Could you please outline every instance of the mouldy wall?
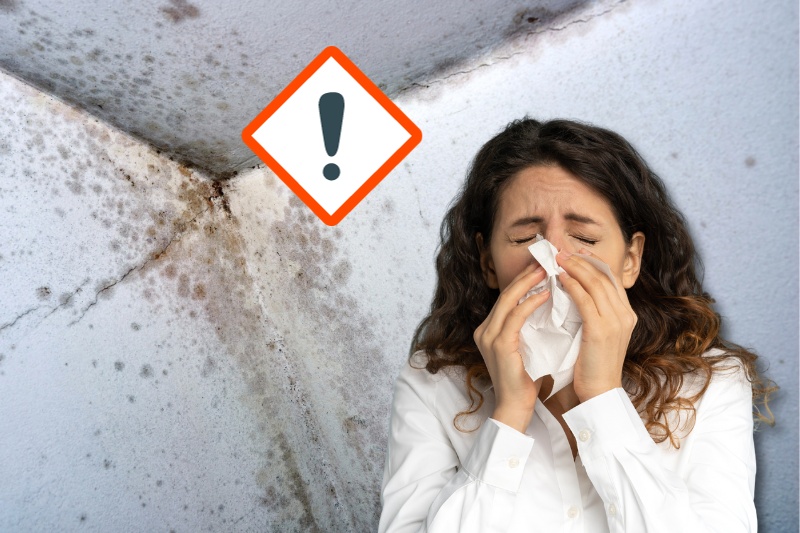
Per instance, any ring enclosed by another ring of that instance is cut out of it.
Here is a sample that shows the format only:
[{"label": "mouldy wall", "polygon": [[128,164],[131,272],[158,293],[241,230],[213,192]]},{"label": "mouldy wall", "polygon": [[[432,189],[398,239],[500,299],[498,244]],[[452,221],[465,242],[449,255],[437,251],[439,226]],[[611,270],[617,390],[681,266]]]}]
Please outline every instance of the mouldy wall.
[{"label": "mouldy wall", "polygon": [[[375,520],[377,495],[374,488],[381,452],[366,445],[382,441],[382,424],[368,424],[361,412],[338,413],[338,436],[326,437],[329,412],[313,413],[297,351],[288,354],[283,332],[269,316],[285,310],[263,309],[250,272],[239,222],[233,217],[222,187],[162,157],[124,135],[4,75],[0,87],[4,120],[0,159],[3,240],[0,246],[0,309],[0,451],[0,531],[249,530],[274,529],[293,531],[362,529]],[[361,444],[360,466],[349,467],[357,452],[337,453],[351,444]],[[348,276],[344,261],[334,279]],[[333,400],[331,409],[340,409],[341,400]]]},{"label": "mouldy wall", "polygon": [[392,383],[406,355],[411,333],[428,306],[433,286],[433,259],[439,223],[477,147],[506,123],[523,115],[579,118],[615,129],[632,140],[663,179],[688,221],[706,265],[706,287],[717,299],[731,338],[762,353],[783,390],[772,406],[780,425],[758,434],[757,504],[762,532],[796,531],[797,481],[797,7],[766,11],[746,2],[654,2],[599,2],[570,22],[523,37],[447,76],[403,93],[396,102],[423,129],[424,142],[335,229],[321,224],[270,172],[260,167],[219,185],[162,157],[136,141],[8,77],[0,77],[0,437],[0,531],[203,531],[207,530],[362,531],[375,529]]}]

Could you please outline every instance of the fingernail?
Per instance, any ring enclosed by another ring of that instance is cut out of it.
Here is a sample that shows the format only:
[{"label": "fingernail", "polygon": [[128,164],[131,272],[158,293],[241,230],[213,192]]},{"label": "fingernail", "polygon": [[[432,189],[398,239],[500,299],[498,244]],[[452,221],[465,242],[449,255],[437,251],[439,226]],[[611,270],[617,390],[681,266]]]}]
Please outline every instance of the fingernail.
[{"label": "fingernail", "polygon": [[590,252],[584,248],[581,248],[578,253],[586,255],[590,255]]},{"label": "fingernail", "polygon": [[567,258],[571,256],[573,254],[571,253],[565,249],[563,249],[557,253],[563,257],[563,258]]},{"label": "fingernail", "polygon": [[541,264],[537,264],[535,269],[534,267],[533,272],[535,273],[541,271],[543,268]]},{"label": "fingernail", "polygon": [[559,273],[559,278],[562,279],[571,279],[571,277],[566,271]]}]

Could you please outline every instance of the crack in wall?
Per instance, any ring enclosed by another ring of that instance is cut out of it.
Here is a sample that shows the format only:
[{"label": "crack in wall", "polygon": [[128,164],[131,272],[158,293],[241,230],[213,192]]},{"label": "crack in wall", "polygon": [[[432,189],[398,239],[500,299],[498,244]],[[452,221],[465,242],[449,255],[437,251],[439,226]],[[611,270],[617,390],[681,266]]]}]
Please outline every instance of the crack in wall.
[{"label": "crack in wall", "polygon": [[50,311],[41,318],[30,330],[35,330],[48,318],[60,309],[70,306],[74,297],[82,291],[83,287],[89,283],[90,278],[86,278],[83,282],[77,289],[62,296],[61,301],[58,305],[52,306],[39,305],[24,312],[16,317],[13,321],[0,326],[0,332],[15,325],[17,321],[32,312],[44,307],[49,307]]},{"label": "crack in wall", "polygon": [[[110,283],[105,285],[95,293],[94,298],[81,312],[80,316],[69,323],[68,326],[73,326],[82,320],[88,311],[98,303],[100,295],[120,283],[121,283],[133,273],[141,270],[150,264],[151,262],[156,261],[164,255],[173,243],[180,240],[187,231],[179,231],[171,237],[167,244],[157,251],[150,254],[148,258],[141,264],[130,268],[118,279]],[[210,207],[203,210],[185,223],[186,228],[193,223],[201,216],[209,211]]]},{"label": "crack in wall", "polygon": [[[443,83],[452,78],[470,74],[476,71],[484,68],[493,66],[511,59],[517,56],[529,53],[529,50],[520,50],[504,56],[493,57],[491,61],[483,62],[468,69],[456,71],[435,79],[424,82],[413,82],[407,87],[398,91],[398,95],[412,90],[416,88],[429,88],[433,85]],[[574,25],[579,24],[585,24],[610,13],[629,0],[620,0],[607,9],[588,17],[571,20],[561,26],[552,26],[539,30],[532,30],[521,34],[515,41],[520,41],[535,35],[540,35],[552,32],[561,32]]]},{"label": "crack in wall", "polygon": [[80,286],[76,289],[70,293],[67,293],[66,297],[62,298],[62,302],[58,305],[52,307],[51,311],[44,316],[33,328],[34,329],[38,328],[39,325],[58,310],[70,306],[74,297],[82,291],[83,287],[89,283],[90,278],[86,278]]},{"label": "crack in wall", "polygon": [[38,305],[32,308],[31,308],[16,316],[13,320],[2,325],[0,325],[0,332],[8,328],[12,327],[21,319],[44,306]]}]

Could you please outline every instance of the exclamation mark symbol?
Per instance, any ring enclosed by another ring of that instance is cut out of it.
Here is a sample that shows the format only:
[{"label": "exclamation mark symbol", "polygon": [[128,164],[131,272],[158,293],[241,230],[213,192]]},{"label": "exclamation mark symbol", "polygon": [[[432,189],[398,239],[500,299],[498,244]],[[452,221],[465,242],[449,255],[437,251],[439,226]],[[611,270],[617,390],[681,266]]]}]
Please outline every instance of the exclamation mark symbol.
[{"label": "exclamation mark symbol", "polygon": [[[344,98],[340,93],[334,92],[330,92],[322,95],[319,100],[319,110],[325,148],[328,156],[332,157],[336,155],[339,147],[343,117],[344,107]],[[337,179],[340,174],[340,169],[335,163],[329,163],[323,169],[323,174],[325,178],[332,181]]]}]

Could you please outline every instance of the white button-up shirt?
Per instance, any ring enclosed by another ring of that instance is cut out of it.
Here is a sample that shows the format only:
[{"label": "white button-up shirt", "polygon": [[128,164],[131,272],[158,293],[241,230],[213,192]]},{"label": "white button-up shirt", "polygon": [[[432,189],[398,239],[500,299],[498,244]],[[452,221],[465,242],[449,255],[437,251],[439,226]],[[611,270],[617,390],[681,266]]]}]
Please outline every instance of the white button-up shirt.
[{"label": "white button-up shirt", "polygon": [[[460,419],[460,423],[476,430],[466,433],[454,427],[454,417],[470,405],[462,370],[450,368],[433,375],[406,363],[396,383],[381,501],[383,506],[379,532],[612,532],[644,533],[649,532],[757,532],[754,496],[756,464],[753,440],[752,389],[741,368],[723,373],[715,372],[706,392],[696,406],[696,421],[690,433],[681,432],[680,449],[674,449],[667,440],[655,445],[624,389],[620,388],[601,394],[564,413],[563,418],[577,440],[578,456],[575,461],[562,426],[538,399],[531,422],[524,434],[490,418],[496,401],[491,386],[484,391],[485,403],[475,415]],[[689,375],[682,390],[687,391],[697,382]],[[423,367],[425,359],[415,353],[413,365]]]}]

